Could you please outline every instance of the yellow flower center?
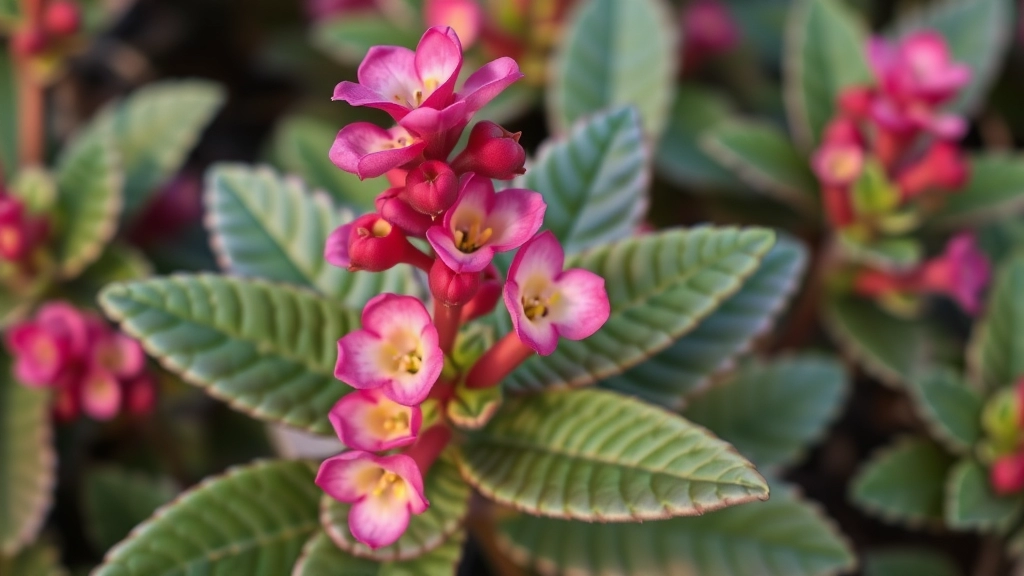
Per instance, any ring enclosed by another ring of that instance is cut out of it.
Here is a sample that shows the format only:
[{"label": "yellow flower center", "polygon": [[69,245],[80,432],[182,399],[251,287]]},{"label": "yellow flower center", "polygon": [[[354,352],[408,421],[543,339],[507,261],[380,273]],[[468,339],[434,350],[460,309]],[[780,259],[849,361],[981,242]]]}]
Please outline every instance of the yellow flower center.
[{"label": "yellow flower center", "polygon": [[456,246],[462,253],[472,253],[484,245],[493,236],[493,229],[489,227],[482,229],[482,225],[479,221],[475,221],[467,227],[460,227],[455,230],[454,237]]},{"label": "yellow flower center", "polygon": [[559,301],[560,297],[559,292],[553,292],[547,296],[540,294],[524,295],[521,299],[524,313],[528,319],[532,321],[541,318],[547,317],[551,308]]},{"label": "yellow flower center", "polygon": [[382,362],[394,373],[403,373],[411,375],[417,374],[423,368],[423,352],[420,341],[419,336],[411,332],[402,330],[392,334],[386,341],[382,351]]},{"label": "yellow flower center", "polygon": [[390,493],[389,495],[400,498],[404,496],[406,491],[405,481],[395,473],[382,470],[382,473],[372,491],[372,496],[381,496]]}]

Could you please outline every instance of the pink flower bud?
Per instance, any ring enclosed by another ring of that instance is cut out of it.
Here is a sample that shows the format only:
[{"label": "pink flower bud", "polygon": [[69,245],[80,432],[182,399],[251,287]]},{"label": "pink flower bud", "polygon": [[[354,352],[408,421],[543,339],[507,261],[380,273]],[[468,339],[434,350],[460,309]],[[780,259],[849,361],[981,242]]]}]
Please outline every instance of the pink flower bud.
[{"label": "pink flower bud", "polygon": [[973,315],[980,311],[982,291],[989,285],[991,277],[991,266],[987,257],[978,247],[974,237],[969,233],[961,233],[948,241],[944,254],[924,263],[919,278],[920,288],[935,293],[944,294],[957,302],[964,311]]},{"label": "pink flower bud", "polygon": [[129,414],[136,416],[144,416],[150,414],[156,405],[157,385],[155,378],[150,373],[145,373],[135,379],[129,382],[125,387],[124,391],[125,397],[124,401],[125,407]]},{"label": "pink flower bud", "polygon": [[829,144],[838,145],[855,145],[861,147],[865,145],[863,135],[856,121],[851,118],[840,116],[830,121],[825,130],[824,137],[824,142]]},{"label": "pink flower bud", "polygon": [[476,295],[463,307],[461,314],[461,322],[465,323],[490,313],[496,306],[502,296],[503,280],[496,266],[492,263],[483,272]]},{"label": "pink flower bud", "polygon": [[434,216],[439,214],[451,207],[458,198],[459,190],[459,180],[453,171],[444,161],[430,160],[422,163],[408,173],[403,198],[418,212]]},{"label": "pink flower bud", "polygon": [[407,234],[412,236],[423,237],[425,233],[433,224],[433,220],[430,216],[416,210],[402,198],[402,188],[390,188],[379,195],[374,202],[379,214],[386,220],[399,228]]},{"label": "pink flower bud", "polygon": [[473,45],[479,34],[483,21],[483,12],[479,3],[475,0],[426,0],[424,7],[425,21],[428,26],[449,26],[454,29],[464,46],[468,48]]},{"label": "pink flower bud", "polygon": [[457,273],[449,268],[441,259],[436,259],[429,274],[429,284],[432,295],[442,304],[450,307],[463,305],[470,301],[476,294],[480,285],[480,273],[475,272],[463,273]]},{"label": "pink flower bud", "polygon": [[11,261],[18,261],[24,258],[30,251],[33,245],[29,226],[23,205],[20,200],[10,196],[2,196],[0,200],[0,259]]},{"label": "pink flower bud", "polygon": [[994,492],[1000,495],[1011,495],[1024,489],[1024,452],[998,458],[993,464],[990,471],[990,481]]},{"label": "pink flower bud", "polygon": [[740,42],[740,31],[724,2],[720,0],[694,0],[685,7],[682,13],[682,27],[685,44],[683,54],[686,69],[690,70],[711,56],[732,50]]},{"label": "pink flower bud", "polygon": [[46,8],[44,15],[44,25],[46,30],[50,33],[57,36],[67,36],[76,33],[79,29],[81,22],[81,12],[78,6],[74,2],[67,0],[53,0]]},{"label": "pink flower bud", "polygon": [[18,56],[23,58],[36,56],[44,52],[48,46],[49,40],[46,34],[42,29],[37,28],[35,29],[25,29],[14,32],[11,41],[11,46],[14,53]]},{"label": "pink flower bud", "polygon": [[969,177],[970,167],[962,151],[954,144],[947,142],[936,142],[920,160],[900,173],[897,180],[904,199],[909,199],[933,190],[954,191],[963,187]]},{"label": "pink flower bud", "polygon": [[93,419],[103,421],[113,419],[120,411],[123,399],[123,392],[121,384],[114,375],[100,368],[95,368],[86,373],[81,389],[83,411]]},{"label": "pink flower bud", "polygon": [[466,147],[453,162],[453,169],[460,174],[471,172],[493,179],[508,180],[525,172],[526,152],[519,143],[520,133],[512,133],[495,123],[487,121],[480,121],[473,127]]},{"label": "pink flower bud", "polygon": [[863,119],[869,116],[875,96],[874,89],[869,87],[855,86],[843,90],[838,97],[839,110],[855,119]]},{"label": "pink flower bud", "polygon": [[365,270],[373,272],[380,272],[391,268],[402,262],[409,241],[401,231],[378,214],[372,213],[356,219],[351,226],[348,248],[349,270]]},{"label": "pink flower bud", "polygon": [[826,142],[812,156],[812,167],[821,182],[830,187],[843,187],[851,185],[860,177],[864,164],[864,152],[858,145]]}]

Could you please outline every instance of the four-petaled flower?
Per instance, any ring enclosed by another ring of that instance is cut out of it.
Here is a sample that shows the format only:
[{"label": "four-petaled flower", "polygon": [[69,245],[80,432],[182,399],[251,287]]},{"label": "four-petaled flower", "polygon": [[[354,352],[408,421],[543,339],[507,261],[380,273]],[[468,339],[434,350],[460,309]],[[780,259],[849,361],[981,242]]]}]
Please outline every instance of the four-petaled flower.
[{"label": "four-petaled flower", "polygon": [[329,419],[340,441],[350,449],[374,452],[384,451],[406,446],[415,441],[422,422],[422,412],[419,406],[406,406],[395,402],[386,397],[380,389],[370,389],[351,392],[338,401],[329,413]]},{"label": "four-petaled flower", "polygon": [[348,125],[340,130],[329,153],[329,157],[334,164],[343,170],[357,175],[360,179],[373,178],[386,174],[390,170],[400,167],[420,157],[426,145],[425,141],[414,136],[401,126],[385,129],[366,122],[357,122]]}]

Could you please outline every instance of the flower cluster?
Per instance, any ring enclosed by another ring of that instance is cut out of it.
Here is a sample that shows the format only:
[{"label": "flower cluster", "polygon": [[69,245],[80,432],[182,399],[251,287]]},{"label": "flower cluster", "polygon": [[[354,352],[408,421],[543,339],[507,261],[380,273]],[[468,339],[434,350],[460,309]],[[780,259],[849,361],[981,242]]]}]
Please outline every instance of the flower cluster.
[{"label": "flower cluster", "polygon": [[35,4],[43,9],[40,14],[28,14],[24,25],[14,33],[11,42],[12,47],[16,54],[23,57],[40,55],[52,48],[54,44],[67,40],[79,31],[82,21],[82,13],[77,3],[71,0],[54,0],[43,6],[43,1]]},{"label": "flower cluster", "polygon": [[982,414],[982,426],[986,436],[978,451],[983,460],[990,462],[990,483],[997,494],[1012,494],[1024,490],[1024,379],[1014,385],[1004,388],[995,394],[987,403]]},{"label": "flower cluster", "polygon": [[8,193],[0,187],[0,260],[13,266],[24,266],[32,256],[36,248],[45,243],[49,234],[49,223],[47,219],[29,213],[21,199]]},{"label": "flower cluster", "polygon": [[[826,127],[822,143],[812,158],[812,167],[821,184],[826,217],[845,243],[870,244],[882,238],[897,239],[917,228],[926,212],[940,206],[945,196],[962,188],[969,177],[969,164],[957,143],[968,127],[962,118],[942,110],[970,80],[970,68],[952,61],[944,39],[934,31],[919,31],[896,43],[877,38],[870,40],[867,50],[868,61],[876,79],[874,85],[849,87],[839,95],[837,116]],[[854,289],[858,294],[877,298],[892,311],[913,310],[915,294],[934,293],[950,295],[968,314],[978,312],[981,291],[989,281],[989,264],[968,236],[961,236],[951,241],[945,254],[908,270],[861,269],[855,278]]]},{"label": "flower cluster", "polygon": [[[339,339],[336,377],[357,389],[336,403],[329,417],[340,439],[351,450],[324,462],[316,483],[337,501],[352,504],[348,524],[354,538],[374,548],[394,543],[406,529],[411,515],[423,512],[428,505],[423,493],[423,475],[453,436],[440,410],[432,410],[429,422],[422,407],[426,401],[443,408],[458,388],[487,388],[499,385],[504,377],[533,354],[552,354],[559,338],[583,339],[598,331],[610,314],[603,278],[583,269],[564,270],[564,253],[553,233],[541,232],[546,205],[540,193],[513,187],[497,192],[491,179],[508,180],[524,172],[525,154],[516,135],[491,122],[478,122],[471,130],[466,148],[448,160],[475,112],[522,75],[513,59],[501,58],[470,74],[460,90],[455,88],[462,63],[460,40],[450,28],[429,28],[414,51],[397,47],[373,47],[358,70],[359,83],[341,82],[334,96],[353,105],[376,107],[389,113],[397,124],[389,130],[361,122],[342,128],[329,155],[339,167],[365,178],[387,174],[392,186],[377,198],[377,210],[335,230],[326,242],[325,257],[329,263],[352,270],[381,271],[405,263],[425,271],[433,299],[433,316],[418,298],[384,293],[369,301],[362,313],[362,328]],[[491,311],[503,296],[515,328],[469,367],[446,365],[461,325]],[[495,254],[517,250],[505,281],[493,260]],[[429,255],[409,241],[409,237],[424,239],[432,250]]]},{"label": "flower cluster", "polygon": [[109,420],[123,410],[133,414],[147,414],[154,404],[156,389],[154,377],[147,372],[144,352],[138,343],[113,329],[97,315],[82,311],[65,302],[52,302],[43,306],[33,319],[15,325],[6,333],[6,344],[15,361],[14,374],[20,382],[28,386],[55,389],[54,412],[58,419],[65,421],[77,418],[81,412],[97,420]]}]

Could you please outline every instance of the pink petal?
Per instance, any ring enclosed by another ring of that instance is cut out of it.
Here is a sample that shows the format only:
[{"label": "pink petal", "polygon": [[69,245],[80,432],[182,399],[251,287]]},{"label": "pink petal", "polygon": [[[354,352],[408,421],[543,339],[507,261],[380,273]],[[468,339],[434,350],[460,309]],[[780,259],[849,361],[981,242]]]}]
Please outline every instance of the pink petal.
[{"label": "pink petal", "polygon": [[136,376],[143,370],[145,363],[145,355],[138,342],[120,333],[109,333],[95,343],[92,353],[92,361],[94,365],[107,371],[120,378],[132,378]]},{"label": "pink petal", "polygon": [[86,315],[70,304],[63,302],[51,302],[42,307],[37,317],[37,322],[53,334],[66,339],[70,346],[70,353],[77,357],[84,355],[88,349],[89,339],[86,319]]},{"label": "pink petal", "polygon": [[591,271],[580,269],[571,269],[561,274],[556,283],[560,299],[551,312],[551,320],[557,329],[560,335],[570,340],[580,340],[590,337],[602,327],[610,316],[610,305],[605,287],[605,279]]},{"label": "pink petal", "polygon": [[399,120],[399,124],[411,133],[425,139],[429,139],[438,135],[443,135],[450,131],[457,130],[461,133],[462,128],[464,128],[468,119],[471,115],[465,102],[457,101],[441,109],[421,107],[411,111]]},{"label": "pink petal", "polygon": [[421,301],[414,297],[384,293],[375,297],[366,304],[362,313],[362,325],[364,329],[380,337],[386,337],[395,330],[406,330],[419,333],[427,326],[432,325],[431,317]]},{"label": "pink petal", "polygon": [[57,377],[68,361],[70,351],[66,343],[56,338],[52,334],[35,323],[25,323],[11,328],[6,335],[7,344],[15,359],[14,373],[19,381],[30,386],[50,386],[56,383]]},{"label": "pink petal", "polygon": [[434,384],[442,372],[444,360],[444,356],[439,347],[439,337],[435,326],[431,324],[424,328],[420,336],[424,350],[421,369],[415,374],[401,374],[392,378],[382,386],[381,391],[392,401],[407,406],[417,406],[426,400]]},{"label": "pink petal", "polygon": [[426,0],[424,10],[426,23],[430,26],[449,26],[457,33],[456,37],[461,39],[467,47],[473,45],[477,37],[484,18],[483,12],[479,4],[474,0]]},{"label": "pink petal", "polygon": [[82,401],[84,413],[97,420],[108,420],[117,415],[122,403],[122,390],[119,382],[114,375],[104,370],[93,370],[87,374],[82,387]]},{"label": "pink petal", "polygon": [[320,466],[315,482],[323,491],[336,500],[343,503],[353,503],[367,495],[366,486],[366,476],[380,470],[381,466],[377,462],[377,458],[370,453],[359,451],[349,451],[327,459]]},{"label": "pink petal", "polygon": [[399,104],[408,109],[416,108],[414,92],[421,88],[415,65],[415,52],[407,48],[398,46],[375,46],[370,48],[359,67],[357,73],[359,84],[382,97],[386,101]]},{"label": "pink petal", "polygon": [[559,335],[557,330],[551,322],[543,318],[533,322],[527,318],[523,309],[521,291],[519,285],[510,279],[505,285],[504,298],[506,306],[509,311],[515,332],[523,343],[543,355],[549,355],[556,349]]},{"label": "pink petal", "polygon": [[522,284],[532,277],[539,276],[552,283],[563,272],[564,260],[564,251],[554,234],[550,231],[545,231],[535,237],[523,246],[512,260],[507,277],[518,284]]},{"label": "pink petal", "polygon": [[377,460],[380,466],[386,470],[394,473],[405,480],[410,489],[406,502],[412,514],[419,514],[425,512],[429,505],[424,493],[423,474],[412,457],[402,454],[380,457]]},{"label": "pink petal", "polygon": [[[461,44],[450,27],[435,27],[427,30],[421,38],[415,52],[414,63],[420,84],[424,86],[425,98],[421,107],[441,109],[450,104],[454,91],[454,86],[463,62]],[[436,85],[433,91],[426,93],[431,83]]]},{"label": "pink petal", "polygon": [[520,71],[517,63],[511,58],[503,57],[495,60],[480,68],[469,77],[457,95],[458,99],[465,100],[468,106],[468,113],[472,114],[482,108],[513,83],[524,76]]},{"label": "pink petal", "polygon": [[384,374],[381,361],[382,351],[382,343],[379,337],[365,330],[356,330],[339,339],[337,345],[337,359],[334,374],[335,378],[357,389],[367,389],[378,388],[390,382],[390,377]]},{"label": "pink petal", "polygon": [[349,254],[349,248],[351,233],[354,223],[349,223],[339,227],[330,234],[326,242],[325,247],[324,257],[327,262],[334,266],[347,269],[351,266],[351,260]]},{"label": "pink petal", "polygon": [[494,231],[494,235],[489,242],[497,252],[504,252],[521,246],[538,231],[543,223],[546,205],[540,193],[522,189],[507,189],[495,195],[495,199],[487,223]]},{"label": "pink petal", "polygon": [[494,250],[491,246],[484,245],[471,253],[465,253],[457,248],[451,232],[447,229],[440,226],[433,226],[425,232],[427,239],[439,258],[450,268],[457,273],[463,273],[480,272],[487,268],[493,260]]},{"label": "pink petal", "polygon": [[877,37],[873,37],[868,41],[866,53],[869,65],[878,80],[883,80],[889,73],[892,68],[896,55],[896,51],[890,43],[883,38]]},{"label": "pink petal", "polygon": [[357,175],[361,179],[378,177],[417,158],[426,146],[426,142],[415,139],[401,127],[389,131],[367,122],[356,122],[345,127],[339,132],[329,153],[330,160],[341,169]]},{"label": "pink petal", "polygon": [[357,83],[343,81],[336,86],[332,99],[345,101],[353,106],[365,106],[379,109],[389,114],[394,120],[399,121],[409,112],[409,108],[404,101],[398,102],[381,95]]},{"label": "pink petal", "polygon": [[407,505],[403,500],[383,497],[368,497],[352,506],[348,516],[349,530],[354,538],[373,549],[380,548],[392,544],[398,540],[408,527],[411,515]]},{"label": "pink petal", "polygon": [[[422,412],[419,407],[411,407],[400,406],[390,401],[378,390],[364,390],[349,393],[336,403],[329,413],[329,419],[342,443],[352,449],[374,452],[389,450],[410,444],[415,441],[422,421]],[[384,429],[381,419],[392,414],[398,414],[404,411],[409,419],[409,427],[406,433],[395,434]]]}]

